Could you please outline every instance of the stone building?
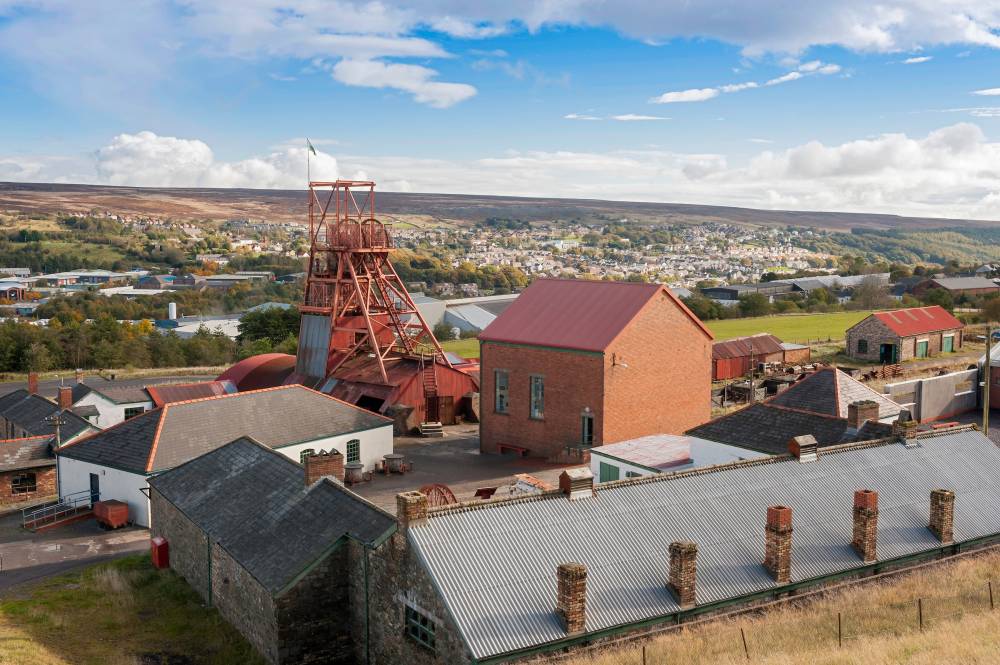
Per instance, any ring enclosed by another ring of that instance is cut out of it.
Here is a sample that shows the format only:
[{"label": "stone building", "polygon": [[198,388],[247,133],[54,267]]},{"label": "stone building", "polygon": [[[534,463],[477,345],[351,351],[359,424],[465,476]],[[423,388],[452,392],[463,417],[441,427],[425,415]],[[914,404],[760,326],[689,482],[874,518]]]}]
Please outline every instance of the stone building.
[{"label": "stone building", "polygon": [[576,455],[590,447],[658,433],[678,434],[709,419],[710,403],[712,335],[699,319],[666,288],[657,284],[540,279],[532,283],[479,337],[481,344],[481,448],[486,453],[509,452],[552,458]]},{"label": "stone building", "polygon": [[51,434],[32,437],[0,441],[0,509],[16,504],[36,501],[48,497],[52,497],[57,493],[55,468],[56,462],[52,449],[54,438]]},{"label": "stone building", "polygon": [[396,531],[396,519],[342,487],[343,455],[336,451],[304,457],[304,467],[268,447],[247,438],[241,438],[149,480],[153,522],[152,535],[167,539],[171,567],[231,624],[236,627],[268,662],[277,665],[312,662],[335,663],[365,662],[369,586],[368,562],[373,551]]},{"label": "stone building", "polygon": [[873,313],[846,331],[846,353],[853,359],[889,364],[956,351],[962,347],[964,325],[941,306],[931,306]]}]

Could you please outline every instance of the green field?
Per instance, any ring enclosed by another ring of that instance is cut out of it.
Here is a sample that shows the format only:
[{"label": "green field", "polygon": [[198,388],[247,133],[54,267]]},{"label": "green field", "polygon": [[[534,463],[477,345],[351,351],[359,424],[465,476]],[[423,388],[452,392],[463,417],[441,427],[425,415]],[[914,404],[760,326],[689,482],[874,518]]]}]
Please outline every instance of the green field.
[{"label": "green field", "polygon": [[763,317],[707,321],[706,325],[714,333],[717,341],[761,333],[770,333],[787,342],[802,343],[831,340],[839,340],[844,338],[846,329],[852,326],[870,314],[870,311],[853,311],[822,314],[780,315]]},{"label": "green field", "polygon": [[474,338],[467,339],[449,340],[441,343],[445,351],[455,353],[465,358],[479,358],[480,354],[478,339]]}]

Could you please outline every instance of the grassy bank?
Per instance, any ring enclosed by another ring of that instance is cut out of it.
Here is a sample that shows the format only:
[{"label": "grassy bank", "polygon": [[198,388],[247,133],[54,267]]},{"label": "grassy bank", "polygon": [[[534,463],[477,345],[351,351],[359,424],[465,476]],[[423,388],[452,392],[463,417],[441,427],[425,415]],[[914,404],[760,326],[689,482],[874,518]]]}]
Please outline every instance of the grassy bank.
[{"label": "grassy bank", "polygon": [[160,663],[202,663],[207,665],[258,664],[264,663],[249,644],[212,609],[203,607],[199,596],[175,573],[153,569],[148,556],[139,555],[54,578],[20,591],[19,595],[0,601],[0,664],[5,665],[133,665]]},{"label": "grassy bank", "polygon": [[445,351],[455,353],[465,358],[479,358],[480,354],[479,343],[478,339],[474,338],[467,339],[449,340],[441,343]]},{"label": "grassy bank", "polygon": [[[647,663],[684,663],[688,665],[734,665],[750,661],[775,665],[882,665],[901,663],[928,665],[942,663],[995,663],[1000,652],[1000,609],[991,612],[987,582],[993,578],[995,598],[1000,603],[1000,586],[996,581],[1000,566],[1000,552],[996,552],[926,568],[902,577],[850,587],[795,606],[787,605],[763,613],[709,622],[655,638],[646,644]],[[569,661],[570,665],[641,665],[642,646],[624,644]],[[924,628],[920,631],[917,599],[922,599]],[[843,644],[838,646],[837,615],[841,616]],[[741,628],[748,642],[745,652]]]},{"label": "grassy bank", "polygon": [[869,310],[820,314],[784,315],[736,319],[706,321],[706,325],[715,334],[717,341],[760,333],[770,333],[787,342],[804,343],[830,339],[835,340],[844,339],[846,330],[870,314]]}]

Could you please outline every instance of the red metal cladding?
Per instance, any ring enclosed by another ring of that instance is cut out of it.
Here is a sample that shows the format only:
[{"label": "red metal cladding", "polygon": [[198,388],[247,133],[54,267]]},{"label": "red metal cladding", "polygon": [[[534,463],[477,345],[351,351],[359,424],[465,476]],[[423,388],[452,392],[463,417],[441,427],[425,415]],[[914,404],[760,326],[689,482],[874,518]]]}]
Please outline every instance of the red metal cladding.
[{"label": "red metal cladding", "polygon": [[912,308],[881,312],[877,312],[873,314],[896,334],[902,337],[960,328],[964,325],[946,310],[940,306]]},{"label": "red metal cladding", "polygon": [[711,338],[711,334],[686,306],[663,285],[626,282],[600,282],[584,280],[537,279],[478,336],[480,340],[590,351],[604,351],[650,300],[659,295],[670,298]]},{"label": "red metal cladding", "polygon": [[151,555],[153,566],[158,569],[164,569],[169,568],[169,543],[165,538],[158,536],[151,539]]},{"label": "red metal cladding", "polygon": [[96,519],[99,523],[109,528],[119,528],[127,525],[129,521],[129,509],[126,503],[116,500],[107,500],[97,502],[93,504],[93,512]]},{"label": "red metal cladding", "polygon": [[768,507],[767,512],[767,526],[774,529],[783,530],[791,528],[792,524],[792,509],[789,507],[777,505]]},{"label": "red metal cladding", "polygon": [[295,356],[279,353],[272,353],[253,356],[238,362],[216,378],[218,382],[231,382],[241,392],[283,385],[285,381],[295,368]]},{"label": "red metal cladding", "polygon": [[877,492],[870,490],[859,490],[854,493],[854,508],[877,509],[878,505],[878,496]]}]

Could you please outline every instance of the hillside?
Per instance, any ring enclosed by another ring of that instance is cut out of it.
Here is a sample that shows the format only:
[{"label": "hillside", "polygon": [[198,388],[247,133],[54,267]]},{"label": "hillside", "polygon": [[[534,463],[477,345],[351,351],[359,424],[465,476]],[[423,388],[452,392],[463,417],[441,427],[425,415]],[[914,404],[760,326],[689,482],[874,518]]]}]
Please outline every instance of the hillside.
[{"label": "hillside", "polygon": [[[776,211],[704,205],[664,203],[445,194],[383,192],[378,193],[378,210],[385,216],[416,215],[439,220],[478,222],[490,217],[518,218],[529,221],[556,220],[601,223],[627,218],[633,221],[669,223],[726,223],[807,226],[839,231],[855,228],[916,230],[949,227],[997,227],[1000,222],[955,219],[902,217],[893,215],[826,212]],[[285,190],[150,188],[24,183],[0,183],[0,210],[32,213],[75,212],[98,209],[127,214],[166,216],[181,219],[200,219],[263,218],[269,221],[304,221],[307,195],[302,191]]]}]

